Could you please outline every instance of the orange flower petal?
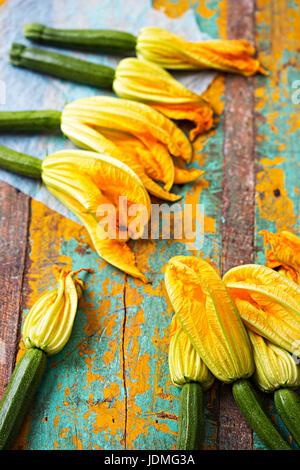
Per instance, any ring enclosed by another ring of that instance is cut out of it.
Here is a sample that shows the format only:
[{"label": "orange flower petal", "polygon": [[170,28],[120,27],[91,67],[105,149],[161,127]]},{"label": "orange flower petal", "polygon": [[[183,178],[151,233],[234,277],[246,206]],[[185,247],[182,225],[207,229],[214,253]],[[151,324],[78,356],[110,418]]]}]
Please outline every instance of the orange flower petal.
[{"label": "orange flower petal", "polygon": [[174,183],[179,184],[183,184],[195,181],[205,173],[205,171],[193,168],[181,168],[174,166],[175,171],[174,178]]},{"label": "orange flower petal", "polygon": [[189,137],[192,142],[199,134],[204,133],[208,131],[212,128],[213,124],[213,110],[207,105],[201,102],[192,102],[194,103],[174,104],[167,104],[155,103],[150,105],[171,119],[178,120],[184,120],[191,121],[196,125],[189,133]]},{"label": "orange flower petal", "polygon": [[145,59],[167,69],[215,69],[235,73],[239,73],[246,76],[253,75],[258,72],[262,73],[266,73],[261,66],[259,61],[253,57],[255,51],[252,45],[246,40],[209,40],[198,42],[191,42],[186,40],[180,36],[160,28],[152,27],[145,27],[139,31],[136,50],[138,57]]}]

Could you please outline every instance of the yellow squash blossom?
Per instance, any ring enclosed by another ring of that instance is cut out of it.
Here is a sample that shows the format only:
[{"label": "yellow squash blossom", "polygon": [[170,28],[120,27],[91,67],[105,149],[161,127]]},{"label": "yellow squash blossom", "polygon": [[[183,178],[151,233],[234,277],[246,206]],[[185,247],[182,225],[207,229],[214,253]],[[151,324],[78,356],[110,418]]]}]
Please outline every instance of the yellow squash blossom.
[{"label": "yellow squash blossom", "polygon": [[250,76],[258,72],[265,73],[260,64],[259,60],[254,58],[255,50],[253,46],[246,40],[223,40],[219,39],[196,42],[188,41],[178,35],[157,27],[146,27],[141,29],[138,35],[136,49],[138,58],[144,59],[167,69],[213,69]]},{"label": "yellow squash blossom", "polygon": [[[99,96],[77,100],[67,105],[62,112],[61,125],[62,131],[71,139],[75,141],[80,145],[82,136],[76,134],[80,129],[77,125],[77,131],[70,131],[69,126],[78,123],[91,128],[94,132],[89,133],[95,143],[96,132],[113,142],[124,153],[130,153],[135,159],[138,166],[142,165],[147,176],[152,179],[164,183],[164,190],[168,192],[174,183],[179,182],[189,174],[189,170],[180,168],[175,166],[172,157],[179,158],[188,164],[192,157],[192,147],[185,135],[173,122],[149,106],[131,101]],[[191,169],[190,179],[203,174],[201,170]],[[173,195],[169,197],[170,200],[179,199]],[[149,184],[149,191],[154,189]],[[91,147],[91,141],[86,145]],[[86,127],[81,130],[87,131]]]},{"label": "yellow squash blossom", "polygon": [[[124,161],[138,173],[148,191],[152,194],[167,200],[174,201],[181,197],[169,192],[173,184],[189,182],[200,177],[204,172],[197,169],[180,168],[179,165],[175,165],[172,157],[177,158],[186,163],[190,163],[192,156],[192,147],[184,133],[169,119],[147,105],[127,100],[98,96],[77,100],[67,105],[62,112],[61,123],[62,132],[78,145],[98,151],[103,147],[103,138],[112,141],[119,150],[118,157],[114,150],[114,157]],[[155,181],[164,183],[164,188],[159,189],[159,185]]]},{"label": "yellow squash blossom", "polygon": [[249,338],[237,310],[228,293],[225,286],[214,268],[203,260],[192,256],[177,256],[170,259],[166,267],[165,278],[166,289],[172,305],[181,325],[188,336],[194,348],[215,377],[224,382],[233,382],[240,378],[245,378],[251,376],[254,370],[254,366]]},{"label": "yellow squash blossom", "polygon": [[[160,180],[164,179],[164,175],[163,170],[157,161],[153,157],[150,151],[145,147],[143,143],[136,138],[128,134],[105,130],[105,136],[97,130],[73,118],[63,116],[62,123],[62,132],[79,147],[109,155],[124,163],[133,170],[140,179],[149,193],[159,198],[173,202],[179,200],[182,196],[167,191],[156,182],[155,179]],[[201,176],[205,172],[197,169],[177,168],[174,164],[174,183],[182,184],[193,181]]]},{"label": "yellow squash blossom", "polygon": [[[253,374],[255,369],[252,348],[248,334],[240,316],[223,282],[213,267],[203,260],[193,256],[176,256],[167,263],[165,278],[166,289],[177,318],[193,346],[205,364],[215,377],[223,382],[232,383],[232,392],[235,400],[251,427],[258,435],[266,446],[271,449],[290,449],[261,405],[253,388],[248,378]],[[186,391],[181,400],[184,406],[180,408],[178,442],[177,449],[191,449],[190,442],[195,444],[194,449],[198,448],[201,434],[203,419],[203,402],[200,384],[192,382],[183,385],[181,394]],[[193,403],[197,404],[197,416],[192,411]],[[199,409],[202,415],[198,419]]]},{"label": "yellow squash blossom", "polygon": [[276,233],[272,233],[266,230],[263,230],[258,233],[264,237],[264,242],[266,247],[270,246],[270,248],[266,248],[265,254],[266,256],[266,265],[271,268],[276,270],[282,274],[288,277],[298,284],[300,284],[300,237],[289,231],[285,230]]},{"label": "yellow squash blossom", "polygon": [[283,349],[275,345],[249,329],[249,335],[253,349],[253,352],[256,369],[254,376],[254,378],[258,385],[263,391],[270,392],[278,389],[282,387],[288,387],[295,388],[300,386],[300,367],[290,353]]},{"label": "yellow squash blossom", "polygon": [[300,341],[300,288],[297,284],[268,267],[254,264],[234,267],[226,273],[223,280],[244,322],[248,328],[264,337],[273,343],[285,349],[293,354],[298,352]]},{"label": "yellow squash blossom", "polygon": [[73,277],[81,271],[70,272],[61,269],[58,278],[58,288],[49,290],[42,294],[27,314],[23,329],[23,343],[27,349],[34,347],[41,349],[48,355],[54,355],[61,351],[69,339],[72,329],[79,301],[82,296],[83,284],[81,280]]},{"label": "yellow squash blossom", "polygon": [[170,374],[173,384],[181,387],[185,384],[192,382],[199,382],[204,390],[210,388],[214,381],[214,377],[202,360],[192,344],[176,316],[175,314],[170,325],[171,332],[171,336],[169,348],[169,355],[168,357]]},{"label": "yellow squash blossom", "polygon": [[[47,291],[41,295],[32,307],[26,317],[24,325],[22,338],[25,348],[12,373],[0,403],[0,450],[11,449],[21,426],[46,371],[47,357],[58,353],[63,349],[70,337],[78,307],[79,301],[83,293],[83,282],[75,277],[81,271],[91,272],[91,269],[81,269],[77,271],[67,271],[63,269],[58,271],[58,287]],[[30,163],[30,158],[27,158],[27,163]]]},{"label": "yellow squash blossom", "polygon": [[136,266],[134,255],[126,243],[129,237],[136,239],[141,237],[151,214],[151,204],[149,196],[138,176],[125,164],[109,156],[81,150],[63,150],[48,156],[42,162],[42,179],[51,193],[75,214],[87,229],[96,250],[103,259],[125,272],[146,282],[146,278]]},{"label": "yellow squash blossom", "polygon": [[171,119],[180,120],[186,120],[194,122],[195,128],[190,131],[189,135],[192,142],[197,135],[209,131],[213,125],[213,111],[209,104],[197,94],[192,92],[179,82],[172,77],[167,71],[160,67],[147,61],[143,61],[136,58],[127,58],[120,61],[116,69],[113,87],[116,94],[121,98],[133,100],[145,103],[156,109]]}]

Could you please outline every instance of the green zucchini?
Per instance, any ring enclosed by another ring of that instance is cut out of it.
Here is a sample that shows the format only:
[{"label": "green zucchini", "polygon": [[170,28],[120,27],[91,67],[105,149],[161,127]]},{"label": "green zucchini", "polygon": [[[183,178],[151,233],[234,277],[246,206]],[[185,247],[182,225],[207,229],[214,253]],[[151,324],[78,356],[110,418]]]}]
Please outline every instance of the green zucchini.
[{"label": "green zucchini", "polygon": [[294,391],[290,389],[286,388],[282,388],[274,391],[274,400],[276,409],[283,422],[299,446],[300,446],[300,398],[298,394]]},{"label": "green zucchini", "polygon": [[35,348],[29,348],[16,365],[0,404],[0,449],[10,449],[36,392],[45,371],[47,358],[46,353],[39,349]]},{"label": "green zucchini", "polygon": [[90,51],[117,53],[134,52],[136,46],[137,38],[130,33],[112,30],[89,30],[83,29],[79,30],[69,29],[59,29],[53,28],[37,23],[31,23],[25,25],[23,30],[24,36],[32,41],[60,47]]},{"label": "green zucchini", "polygon": [[57,77],[67,80],[101,88],[112,88],[115,72],[113,68],[99,64],[57,53],[37,48],[27,47],[21,44],[13,43],[10,52],[10,62],[15,66],[21,67]]},{"label": "green zucchini", "polygon": [[179,425],[177,441],[177,450],[200,450],[202,442],[204,425],[204,405],[203,390],[200,384],[195,382],[185,384],[182,388],[180,398],[179,421]]},{"label": "green zucchini", "polygon": [[245,418],[261,440],[264,445],[271,450],[291,450],[291,448],[281,435],[274,424],[271,419],[263,409],[255,391],[249,381],[245,379],[241,379],[233,383],[232,389],[234,397]]},{"label": "green zucchini", "polygon": [[42,161],[38,158],[32,156],[17,152],[4,146],[0,145],[0,168],[20,174],[30,178],[41,179],[42,171]]},{"label": "green zucchini", "polygon": [[61,121],[61,112],[53,110],[46,110],[44,111],[4,111],[0,112],[0,132],[36,131],[34,132],[43,131],[51,131],[56,130],[60,131]]}]

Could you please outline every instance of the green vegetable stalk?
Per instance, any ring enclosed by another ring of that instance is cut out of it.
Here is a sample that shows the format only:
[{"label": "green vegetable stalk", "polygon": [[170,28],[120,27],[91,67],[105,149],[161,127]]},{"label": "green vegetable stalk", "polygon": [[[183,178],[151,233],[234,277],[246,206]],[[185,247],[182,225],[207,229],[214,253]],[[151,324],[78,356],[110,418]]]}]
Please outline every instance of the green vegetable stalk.
[{"label": "green vegetable stalk", "polygon": [[300,397],[293,389],[300,387],[300,366],[289,352],[269,341],[256,333],[249,331],[249,335],[253,349],[256,370],[254,376],[255,381],[261,390],[268,393],[274,393],[274,400],[276,409],[283,422],[299,446],[300,446]]},{"label": "green vegetable stalk", "polygon": [[58,285],[57,289],[45,292],[32,307],[26,318],[23,330],[23,343],[27,349],[17,364],[11,376],[10,380],[0,403],[0,450],[11,448],[44,375],[47,363],[47,357],[61,351],[69,339],[77,310],[78,302],[82,295],[83,284],[81,280],[72,278],[79,272],[69,272],[61,270],[58,279]]},{"label": "green vegetable stalk", "polygon": [[177,450],[200,450],[202,445],[204,426],[204,392],[210,388],[214,382],[214,378],[196,351],[175,315],[172,320],[170,328],[171,330],[171,337],[168,356],[170,376],[174,385],[181,387],[178,425]]},{"label": "green vegetable stalk", "polygon": [[126,53],[135,51],[136,43],[137,40],[135,36],[129,33],[125,32],[102,29],[103,30],[88,30],[84,29],[80,30],[68,29],[60,29],[48,27],[38,23],[31,23],[24,26],[24,36],[32,41],[64,48],[68,48],[89,51],[117,53]]}]

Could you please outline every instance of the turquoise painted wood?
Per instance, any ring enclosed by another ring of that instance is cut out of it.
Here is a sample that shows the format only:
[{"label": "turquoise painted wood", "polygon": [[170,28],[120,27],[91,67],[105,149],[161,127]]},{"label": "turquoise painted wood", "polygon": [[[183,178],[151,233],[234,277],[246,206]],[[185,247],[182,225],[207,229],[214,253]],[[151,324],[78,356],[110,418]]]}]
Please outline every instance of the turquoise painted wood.
[{"label": "turquoise painted wood", "polygon": [[[185,241],[156,240],[133,243],[136,255],[152,281],[151,285],[145,286],[103,262],[89,246],[84,229],[33,201],[29,237],[30,247],[26,261],[24,315],[38,294],[55,283],[51,265],[71,264],[74,270],[84,267],[93,269],[95,274],[81,275],[85,282],[85,298],[78,312],[70,341],[60,354],[49,359],[45,378],[16,444],[17,449],[173,449],[176,441],[178,409],[180,390],[170,383],[167,362],[168,328],[173,313],[164,296],[163,267],[169,258],[178,254],[195,254],[213,262],[218,270],[222,264],[222,203],[224,132],[224,120],[222,115],[217,127],[208,137],[198,139],[195,145],[195,159],[192,164],[207,171],[202,182],[175,188],[177,193],[183,194],[185,204],[203,204],[204,214],[204,244],[195,250]],[[288,14],[286,18],[280,12],[279,1],[257,0],[256,5],[256,42],[271,76],[255,78],[255,99],[254,103],[256,136],[255,146],[257,169],[256,185],[257,195],[255,228],[255,245],[258,262],[265,263],[262,239],[258,234],[261,229],[291,228],[298,231],[299,215],[299,106],[291,102],[292,84],[299,73],[295,52],[299,46],[299,7],[292,2],[283,2]],[[1,74],[7,78],[6,103],[0,109],[62,108],[66,102],[96,93],[94,89],[57,80],[10,67],[5,59],[12,41],[22,42],[22,23],[36,21],[62,27],[108,27],[113,2],[97,1],[65,0],[63,10],[59,1],[7,0],[0,8],[0,20],[5,39],[0,46],[2,61],[0,65]],[[225,37],[226,1],[206,0],[205,5],[194,2],[192,10],[200,29],[213,37]],[[68,141],[59,136],[0,137],[1,143],[34,155],[49,153],[69,145]],[[219,383],[206,393],[205,449],[217,449],[219,422]],[[187,2],[161,1],[153,2],[168,19],[184,14]],[[145,20],[134,11],[133,2],[127,2],[123,9],[114,8],[118,28],[127,30],[126,15],[132,14],[138,26]],[[72,52],[78,56],[110,63],[110,58]],[[261,396],[274,414],[271,397]],[[253,448],[263,448],[255,435]],[[280,45],[279,54],[273,57],[274,47]],[[144,0],[145,9],[153,8],[149,1]]]},{"label": "turquoise painted wood", "polygon": [[[299,76],[299,63],[297,59],[297,49],[300,43],[299,28],[300,14],[299,5],[295,2],[284,2],[285,14],[281,15],[280,2],[270,2],[258,1],[256,15],[257,47],[263,51],[264,63],[270,74],[267,80],[262,77],[255,77],[255,84],[256,142],[255,141],[257,170],[256,185],[256,214],[255,227],[256,261],[264,265],[265,261],[263,239],[259,234],[260,230],[268,230],[274,232],[284,229],[289,229],[299,234],[299,194],[300,158],[299,145],[300,137],[299,114],[300,105],[294,97],[295,93],[295,82]],[[270,410],[285,436],[289,436],[275,410],[272,395],[261,395],[266,407]],[[255,439],[255,447],[260,449],[260,443]]]}]

